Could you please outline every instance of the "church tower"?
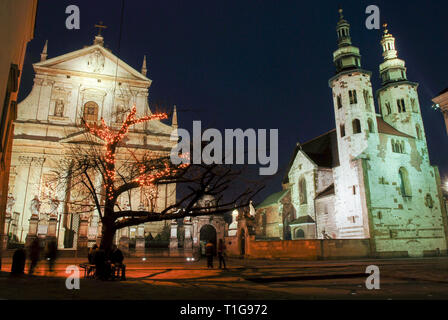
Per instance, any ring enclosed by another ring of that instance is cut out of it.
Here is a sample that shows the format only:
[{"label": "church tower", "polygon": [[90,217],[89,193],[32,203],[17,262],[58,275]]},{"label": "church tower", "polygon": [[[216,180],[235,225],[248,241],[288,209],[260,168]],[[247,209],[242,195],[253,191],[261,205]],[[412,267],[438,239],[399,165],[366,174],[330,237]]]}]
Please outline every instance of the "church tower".
[{"label": "church tower", "polygon": [[382,86],[376,93],[383,119],[389,124],[398,130],[416,138],[416,140],[422,142],[426,145],[426,141],[420,109],[417,90],[418,84],[407,80],[405,62],[399,58],[395,46],[395,38],[388,31],[387,24],[384,24],[384,33],[381,42],[384,60],[379,67]]},{"label": "church tower", "polygon": [[363,170],[363,159],[369,158],[369,149],[375,148],[379,142],[376,117],[370,77],[372,73],[361,68],[361,58],[359,48],[352,45],[350,33],[350,25],[344,18],[340,9],[340,18],[336,26],[338,48],[333,54],[333,59],[337,73],[329,81],[329,85],[332,90],[339,160],[339,166],[333,169],[335,193],[335,221],[338,232],[337,238],[369,238],[368,210],[361,195],[364,189]]},{"label": "church tower", "polygon": [[336,26],[337,36],[338,48],[333,54],[333,58],[336,69],[336,75],[329,80],[329,85],[332,89],[339,154],[340,162],[347,162],[359,156],[368,146],[369,137],[375,138],[377,131],[377,124],[370,77],[372,73],[361,68],[361,56],[358,48],[352,45],[350,34],[350,24],[343,18],[342,9],[339,9],[340,19]]}]

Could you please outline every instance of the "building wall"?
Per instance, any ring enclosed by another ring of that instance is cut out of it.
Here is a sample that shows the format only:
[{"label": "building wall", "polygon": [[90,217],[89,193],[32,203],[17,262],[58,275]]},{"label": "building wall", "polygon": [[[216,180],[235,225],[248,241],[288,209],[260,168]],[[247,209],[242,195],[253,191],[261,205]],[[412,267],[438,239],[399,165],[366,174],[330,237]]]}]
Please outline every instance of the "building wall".
[{"label": "building wall", "polygon": [[[59,63],[59,57],[35,64],[36,75],[31,93],[18,105],[18,115],[15,126],[12,160],[13,172],[10,176],[11,192],[16,199],[13,210],[19,213],[19,223],[17,234],[20,242],[25,241],[29,226],[28,221],[31,215],[31,201],[36,195],[42,202],[41,212],[45,213],[49,199],[44,192],[46,179],[52,172],[61,170],[60,161],[68,154],[73,153],[73,147],[89,149],[89,140],[82,131],[81,120],[85,103],[92,101],[98,105],[98,118],[103,117],[107,124],[118,128],[123,119],[118,110],[128,111],[132,105],[136,105],[138,117],[150,114],[147,101],[148,91],[151,81],[146,78],[135,80],[135,71],[124,70],[120,63],[118,84],[107,74],[114,73],[115,67],[111,65],[109,53],[96,46],[91,48],[102,53],[105,61],[102,71],[84,70],[91,58],[91,51],[71,60],[65,54]],[[117,167],[130,159],[132,153],[138,158],[149,152],[155,155],[167,155],[173,144],[168,138],[173,128],[158,121],[152,121],[134,126],[127,135],[126,146],[118,148],[116,161]],[[63,245],[65,230],[76,228],[76,216],[71,214],[71,209],[64,203],[68,197],[65,186],[59,183],[54,195],[62,202],[57,209],[60,216],[59,233],[59,246]],[[154,210],[160,210],[173,203],[176,198],[175,185],[162,185],[157,190],[157,199]],[[143,200],[139,189],[133,189],[130,198],[124,194],[118,201],[121,207],[137,210]],[[163,222],[146,224],[144,228],[155,236],[164,226]],[[89,221],[98,221],[96,209],[89,213]],[[132,236],[132,230],[119,230],[118,235]],[[95,181],[99,189],[102,185],[99,175]],[[62,106],[62,115],[55,111]]]},{"label": "building wall", "polygon": [[[372,228],[375,241],[376,251],[380,253],[408,251],[410,256],[422,256],[427,251],[435,251],[446,252],[446,228],[443,215],[443,201],[439,193],[439,187],[436,179],[438,172],[436,168],[430,165],[427,150],[420,141],[416,139],[380,134],[380,144],[377,149],[371,152],[365,166],[368,189],[369,207],[372,220]],[[400,168],[405,168],[408,173],[410,191],[410,195],[406,196],[402,194],[399,172]],[[403,153],[392,152],[391,139],[398,139],[404,142],[405,148]],[[427,199],[428,194],[432,200],[432,209]]]},{"label": "building wall", "polygon": [[[0,181],[2,181],[0,188],[0,250],[6,247],[5,224],[5,219],[6,205],[8,193],[8,180],[12,145],[13,125],[16,115],[16,106],[18,91],[20,83],[20,76],[23,66],[27,43],[33,38],[35,19],[37,7],[37,0],[22,1],[10,0],[5,0],[0,3],[0,38],[2,41],[2,48],[0,51],[0,138]],[[14,79],[10,77],[12,64],[16,65],[18,73],[15,74]]]}]

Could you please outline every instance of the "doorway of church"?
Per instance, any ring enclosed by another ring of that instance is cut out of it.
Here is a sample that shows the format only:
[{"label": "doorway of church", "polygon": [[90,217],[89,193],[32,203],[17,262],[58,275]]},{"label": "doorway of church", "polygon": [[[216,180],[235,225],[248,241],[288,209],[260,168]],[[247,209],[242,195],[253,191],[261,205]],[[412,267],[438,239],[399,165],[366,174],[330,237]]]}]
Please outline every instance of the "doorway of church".
[{"label": "doorway of church", "polygon": [[205,255],[205,246],[209,240],[210,241],[212,242],[214,246],[214,255],[216,255],[217,235],[216,229],[211,225],[209,224],[205,224],[200,230],[200,249],[201,255]]}]

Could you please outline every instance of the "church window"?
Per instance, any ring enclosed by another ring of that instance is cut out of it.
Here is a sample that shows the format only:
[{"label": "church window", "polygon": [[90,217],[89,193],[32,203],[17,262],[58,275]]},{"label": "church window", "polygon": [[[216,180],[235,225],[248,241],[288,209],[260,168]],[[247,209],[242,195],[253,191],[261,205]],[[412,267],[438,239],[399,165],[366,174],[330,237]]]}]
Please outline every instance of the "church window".
[{"label": "church window", "polygon": [[341,109],[342,107],[342,100],[341,95],[338,95],[337,98],[337,103],[338,109]]},{"label": "church window", "polygon": [[341,137],[344,137],[345,135],[345,126],[344,125],[340,125],[340,131]]},{"label": "church window", "polygon": [[372,119],[369,118],[368,121],[368,129],[370,133],[374,133],[374,125]]},{"label": "church window", "polygon": [[377,215],[378,219],[382,219],[382,213],[380,210]]},{"label": "church window", "polygon": [[404,99],[397,99],[397,103],[398,111],[399,113],[406,112]]},{"label": "church window", "polygon": [[363,93],[365,105],[367,110],[371,109],[370,108],[369,90],[368,92],[368,90],[363,90]]},{"label": "church window", "polygon": [[411,190],[410,186],[408,173],[406,169],[403,167],[402,166],[399,170],[400,187],[401,195],[404,197],[410,197],[411,195]]},{"label": "church window", "polygon": [[386,109],[386,115],[387,115],[391,114],[391,110],[390,103],[388,102],[385,103]]},{"label": "church window", "polygon": [[352,123],[353,131],[354,134],[361,133],[361,124],[359,119],[354,119]]},{"label": "church window", "polygon": [[98,119],[98,106],[95,102],[91,101],[88,101],[84,106],[84,108],[83,117],[85,121],[97,121]]},{"label": "church window", "polygon": [[349,90],[349,94],[350,104],[355,104],[357,103],[357,99],[356,90]]},{"label": "church window", "polygon": [[304,229],[297,229],[295,233],[297,239],[298,238],[305,238],[305,234],[303,230]]},{"label": "church window", "polygon": [[418,139],[421,140],[422,138],[422,133],[419,125],[417,123],[416,128],[416,134]]},{"label": "church window", "polygon": [[405,78],[404,71],[401,71],[401,74],[403,80]]},{"label": "church window", "polygon": [[354,184],[352,188],[353,190],[353,195],[356,195],[356,187]]},{"label": "church window", "polygon": [[430,194],[427,194],[425,197],[425,205],[430,208],[433,208],[434,202]]},{"label": "church window", "polygon": [[410,99],[411,103],[412,112],[417,113],[418,111],[417,107],[416,100],[415,98],[412,98]]},{"label": "church window", "polygon": [[299,198],[300,204],[306,204],[307,202],[307,197],[306,182],[305,178],[301,178],[299,181]]}]

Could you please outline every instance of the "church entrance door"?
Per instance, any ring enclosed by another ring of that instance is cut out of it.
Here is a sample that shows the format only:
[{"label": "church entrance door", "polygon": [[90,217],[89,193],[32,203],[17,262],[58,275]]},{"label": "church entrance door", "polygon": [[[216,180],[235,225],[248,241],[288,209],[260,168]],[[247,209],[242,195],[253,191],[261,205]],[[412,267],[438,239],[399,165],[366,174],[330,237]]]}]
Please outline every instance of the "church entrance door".
[{"label": "church entrance door", "polygon": [[217,238],[217,233],[215,228],[211,225],[209,224],[205,224],[207,225],[202,226],[200,230],[200,239],[201,255],[205,255],[205,246],[209,240],[213,243],[215,250],[215,254],[216,252]]}]

